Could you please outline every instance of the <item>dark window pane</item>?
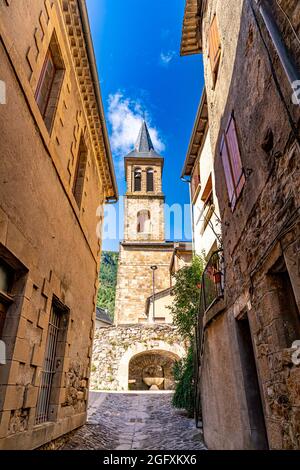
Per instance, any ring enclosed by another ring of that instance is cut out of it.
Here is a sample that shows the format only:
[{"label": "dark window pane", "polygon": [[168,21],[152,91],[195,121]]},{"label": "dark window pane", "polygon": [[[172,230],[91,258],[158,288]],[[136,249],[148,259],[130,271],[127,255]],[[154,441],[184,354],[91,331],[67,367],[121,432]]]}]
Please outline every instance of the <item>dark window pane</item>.
[{"label": "dark window pane", "polygon": [[12,269],[4,263],[0,261],[0,291],[6,292],[7,294],[10,290],[13,274]]},{"label": "dark window pane", "polygon": [[81,139],[78,156],[73,188],[73,193],[78,206],[80,209],[81,204],[84,186],[84,182],[86,169],[87,159],[87,149],[83,137]]},{"label": "dark window pane", "polygon": [[154,177],[153,170],[148,170],[147,173],[147,192],[153,192],[154,190]]},{"label": "dark window pane", "polygon": [[134,191],[141,191],[141,170],[135,170],[134,175]]}]

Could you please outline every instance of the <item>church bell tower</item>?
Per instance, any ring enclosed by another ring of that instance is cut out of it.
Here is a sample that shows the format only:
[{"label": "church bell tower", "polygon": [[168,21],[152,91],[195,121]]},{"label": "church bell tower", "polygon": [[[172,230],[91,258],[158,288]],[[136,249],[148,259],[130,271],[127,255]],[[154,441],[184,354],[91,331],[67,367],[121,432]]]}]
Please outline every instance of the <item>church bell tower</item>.
[{"label": "church bell tower", "polygon": [[124,242],[164,242],[165,239],[164,206],[165,197],[162,191],[162,178],[164,158],[158,154],[155,150],[145,121],[143,121],[134,149],[125,158],[125,174],[127,186],[127,191],[125,195],[124,222]]}]

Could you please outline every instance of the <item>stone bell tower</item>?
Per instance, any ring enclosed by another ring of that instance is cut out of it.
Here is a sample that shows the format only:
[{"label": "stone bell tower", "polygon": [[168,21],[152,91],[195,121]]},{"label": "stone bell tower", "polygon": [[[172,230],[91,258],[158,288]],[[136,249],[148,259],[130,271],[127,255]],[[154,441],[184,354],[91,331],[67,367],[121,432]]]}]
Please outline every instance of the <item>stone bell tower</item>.
[{"label": "stone bell tower", "polygon": [[145,122],[143,122],[134,149],[124,158],[127,188],[124,199],[125,208],[124,213],[124,239],[120,244],[115,306],[114,327],[98,330],[96,334],[96,351],[102,351],[94,356],[94,364],[97,372],[93,374],[92,385],[97,389],[103,388],[111,390],[147,390],[151,387],[168,390],[174,388],[173,366],[175,361],[186,354],[186,346],[184,341],[177,333],[169,307],[173,301],[171,279],[171,275],[178,253],[173,241],[165,241],[164,228],[164,195],[162,189],[162,176],[164,160],[155,150]]},{"label": "stone bell tower", "polygon": [[162,189],[162,176],[164,160],[155,150],[145,121],[142,124],[134,150],[125,157],[125,170],[127,186],[127,191],[125,197],[124,226],[124,241],[164,241],[164,203],[165,199]]},{"label": "stone bell tower", "polygon": [[[120,251],[116,294],[115,321],[116,325],[129,325],[151,321],[155,323],[170,322],[170,313],[159,308],[159,302],[156,303],[156,315],[154,319],[154,308],[149,306],[153,293],[153,287],[156,293],[170,288],[170,273],[169,269],[175,243],[165,241],[165,232],[164,205],[165,197],[162,190],[162,178],[164,158],[155,151],[145,120],[143,122],[134,148],[124,159],[127,188],[124,200],[124,239],[120,246]],[[155,265],[155,286],[153,286],[153,269]]]}]

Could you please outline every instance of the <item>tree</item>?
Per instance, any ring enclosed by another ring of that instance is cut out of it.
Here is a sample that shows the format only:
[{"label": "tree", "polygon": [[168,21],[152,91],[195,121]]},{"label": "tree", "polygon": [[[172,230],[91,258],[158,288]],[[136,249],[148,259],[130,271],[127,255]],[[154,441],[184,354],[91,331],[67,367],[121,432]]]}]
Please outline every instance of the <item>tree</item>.
[{"label": "tree", "polygon": [[173,290],[173,294],[174,298],[171,306],[169,307],[173,317],[173,321],[179,332],[183,337],[192,339],[194,335],[194,328],[196,324],[197,317],[199,306],[200,288],[201,278],[203,271],[203,262],[202,258],[195,256],[190,266],[185,266],[174,275],[175,283]]},{"label": "tree", "polygon": [[101,262],[99,275],[100,283],[98,294],[97,302],[97,306],[108,310],[109,315],[113,320],[114,316],[115,299],[117,278],[118,262],[118,253],[114,252],[106,251],[102,251]]}]

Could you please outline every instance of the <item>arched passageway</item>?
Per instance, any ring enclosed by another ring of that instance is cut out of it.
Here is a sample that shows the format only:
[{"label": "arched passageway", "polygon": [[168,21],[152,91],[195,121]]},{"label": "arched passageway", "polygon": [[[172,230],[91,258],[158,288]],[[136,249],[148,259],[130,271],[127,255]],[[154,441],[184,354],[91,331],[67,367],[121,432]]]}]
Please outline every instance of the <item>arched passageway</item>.
[{"label": "arched passageway", "polygon": [[174,390],[174,380],[173,369],[175,361],[179,360],[179,356],[169,351],[157,350],[150,350],[134,355],[129,362],[128,369],[128,386],[129,390]]}]

